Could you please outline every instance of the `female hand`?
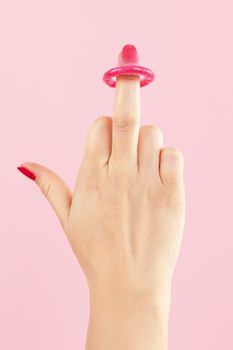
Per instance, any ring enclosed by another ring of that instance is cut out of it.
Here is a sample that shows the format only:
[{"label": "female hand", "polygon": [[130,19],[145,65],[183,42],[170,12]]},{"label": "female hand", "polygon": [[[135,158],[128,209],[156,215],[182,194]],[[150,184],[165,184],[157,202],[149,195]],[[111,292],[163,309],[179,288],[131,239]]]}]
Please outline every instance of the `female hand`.
[{"label": "female hand", "polygon": [[[185,200],[183,174],[183,158],[181,152],[174,148],[162,148],[163,143],[161,129],[152,125],[140,126],[140,85],[139,78],[135,76],[119,76],[117,80],[113,117],[103,116],[95,120],[88,131],[84,154],[73,192],[68,187],[60,177],[48,168],[33,162],[26,162],[22,164],[36,175],[35,181],[55,211],[73,250],[86,276],[90,292],[94,320],[98,318],[96,310],[108,310],[109,318],[114,312],[114,319],[110,322],[120,327],[115,318],[122,321],[121,312],[127,308],[135,312],[135,304],[139,314],[146,304],[156,306],[156,310],[164,306],[168,311],[171,288],[172,277],[180,247],[183,233]],[[90,334],[88,342],[88,349],[98,349],[98,342],[93,335],[94,331],[89,330]],[[147,332],[138,348],[145,346],[144,341],[153,336]],[[102,336],[98,335],[101,349],[105,349]],[[109,340],[108,349],[113,349],[113,342]],[[128,339],[128,350],[132,343]],[[134,343],[131,349],[138,349]],[[118,346],[126,346],[119,341]],[[135,324],[134,333],[138,331]]]}]

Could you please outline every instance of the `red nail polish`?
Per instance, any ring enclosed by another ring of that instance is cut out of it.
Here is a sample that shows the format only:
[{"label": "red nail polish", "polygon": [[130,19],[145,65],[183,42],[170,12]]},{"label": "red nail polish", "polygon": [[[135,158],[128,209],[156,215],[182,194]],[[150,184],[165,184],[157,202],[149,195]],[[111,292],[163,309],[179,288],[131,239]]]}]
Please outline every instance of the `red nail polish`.
[{"label": "red nail polish", "polygon": [[21,166],[20,166],[16,168],[26,176],[33,180],[37,179],[36,178],[36,175],[25,167]]}]

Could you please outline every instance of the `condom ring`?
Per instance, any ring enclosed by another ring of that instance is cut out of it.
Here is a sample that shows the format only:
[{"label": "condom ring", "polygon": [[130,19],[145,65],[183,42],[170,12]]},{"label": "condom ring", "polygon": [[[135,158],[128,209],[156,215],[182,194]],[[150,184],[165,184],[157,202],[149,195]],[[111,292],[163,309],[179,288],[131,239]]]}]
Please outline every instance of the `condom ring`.
[{"label": "condom ring", "polygon": [[117,76],[124,75],[134,75],[140,77],[140,87],[144,87],[153,81],[155,76],[153,72],[148,68],[138,65],[138,56],[136,48],[132,45],[125,45],[119,55],[118,62],[118,67],[112,68],[104,73],[103,77],[103,81],[109,86],[115,88],[116,86],[116,80]]}]

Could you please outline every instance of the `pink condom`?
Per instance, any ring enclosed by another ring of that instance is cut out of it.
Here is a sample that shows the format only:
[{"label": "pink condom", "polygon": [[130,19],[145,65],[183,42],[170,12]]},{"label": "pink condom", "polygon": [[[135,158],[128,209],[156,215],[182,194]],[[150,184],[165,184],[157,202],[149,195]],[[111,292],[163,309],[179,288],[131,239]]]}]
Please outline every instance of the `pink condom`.
[{"label": "pink condom", "polygon": [[136,48],[132,45],[125,45],[119,55],[118,60],[118,67],[112,68],[104,73],[103,78],[104,82],[111,87],[116,87],[116,77],[120,75],[135,75],[140,76],[140,87],[145,86],[150,83],[154,80],[154,73],[148,68],[138,65],[138,54]]}]

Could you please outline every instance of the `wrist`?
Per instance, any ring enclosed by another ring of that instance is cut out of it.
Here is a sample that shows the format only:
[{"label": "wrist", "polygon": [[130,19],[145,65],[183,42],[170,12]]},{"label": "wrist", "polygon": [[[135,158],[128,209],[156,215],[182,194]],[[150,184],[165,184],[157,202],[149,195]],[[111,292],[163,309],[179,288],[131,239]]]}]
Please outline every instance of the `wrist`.
[{"label": "wrist", "polygon": [[170,302],[170,295],[168,294],[162,298],[153,296],[147,293],[122,293],[116,294],[98,290],[90,293],[90,315],[87,340],[87,350],[97,349],[106,350],[111,348],[112,350],[119,349],[135,350],[144,349],[150,350],[157,348],[163,350],[167,350],[167,343],[168,321]]},{"label": "wrist", "polygon": [[125,307],[127,305],[132,306],[136,305],[141,306],[146,305],[150,305],[159,309],[168,307],[170,303],[171,291],[171,283],[169,279],[165,279],[167,280],[156,284],[156,287],[147,287],[143,286],[137,287],[130,285],[127,283],[114,283],[101,281],[98,283],[89,284],[89,288],[90,304],[93,305],[96,303],[103,303],[111,305],[121,305]]}]

